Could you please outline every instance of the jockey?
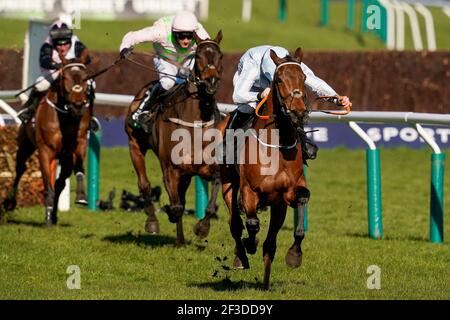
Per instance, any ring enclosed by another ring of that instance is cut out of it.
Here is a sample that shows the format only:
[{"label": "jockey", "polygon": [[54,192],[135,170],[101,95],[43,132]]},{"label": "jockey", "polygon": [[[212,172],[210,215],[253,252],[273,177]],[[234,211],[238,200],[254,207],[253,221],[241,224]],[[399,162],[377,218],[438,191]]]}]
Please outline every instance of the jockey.
[{"label": "jockey", "polygon": [[[81,57],[85,52],[86,48],[82,42],[74,35],[72,30],[67,23],[59,20],[50,25],[49,35],[40,49],[40,59],[41,75],[37,80],[31,92],[29,97],[17,115],[24,123],[28,122],[34,115],[36,109],[41,99],[54,81],[59,77],[62,64],[58,54],[60,54],[68,60]],[[94,86],[93,81],[90,81],[88,88],[90,102],[92,102]],[[87,55],[86,65],[90,63],[90,59]]]},{"label": "jockey", "polygon": [[182,11],[173,16],[166,16],[159,19],[151,26],[134,32],[130,32],[125,35],[120,46],[120,54],[122,58],[128,57],[135,45],[144,42],[152,42],[155,53],[153,60],[155,67],[159,74],[159,82],[147,91],[145,98],[130,119],[142,127],[145,127],[151,116],[151,108],[155,103],[158,96],[171,88],[177,83],[183,82],[188,76],[194,65],[196,43],[193,38],[194,32],[202,39],[208,39],[209,35],[204,28],[198,21],[195,15],[188,11]]},{"label": "jockey", "polygon": [[[234,76],[233,81],[234,89],[232,99],[238,106],[229,126],[230,129],[237,129],[242,127],[250,118],[254,113],[258,102],[270,94],[271,83],[273,79],[276,68],[276,66],[270,56],[271,49],[276,53],[278,57],[283,58],[289,54],[288,50],[281,47],[264,45],[252,48],[246,51],[239,61],[238,68]],[[347,96],[340,96],[324,81],[315,75],[312,70],[303,63],[300,64],[303,72],[306,76],[305,85],[319,96],[331,96],[336,97],[337,103],[341,106],[351,106],[351,102]],[[304,159],[315,159],[317,153],[318,147],[305,135],[303,143]]]}]

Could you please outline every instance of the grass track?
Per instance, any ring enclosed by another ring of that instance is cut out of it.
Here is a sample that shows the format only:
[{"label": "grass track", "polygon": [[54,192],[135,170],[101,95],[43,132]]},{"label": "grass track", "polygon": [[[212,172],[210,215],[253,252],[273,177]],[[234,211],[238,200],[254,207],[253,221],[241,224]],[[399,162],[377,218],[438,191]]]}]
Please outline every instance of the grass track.
[{"label": "grass track", "polygon": [[[191,230],[196,220],[191,216],[185,216],[185,234],[188,244],[186,248],[174,249],[175,226],[169,223],[165,214],[160,214],[161,235],[151,236],[143,233],[144,215],[120,211],[93,213],[77,206],[68,213],[60,213],[60,225],[49,230],[43,227],[43,209],[39,207],[20,209],[9,215],[10,224],[0,227],[0,299],[450,299],[450,253],[448,240],[442,245],[434,245],[428,242],[429,206],[429,150],[385,149],[381,150],[382,170],[384,240],[376,241],[367,238],[365,171],[364,151],[340,148],[320,151],[319,158],[311,163],[308,175],[312,196],[309,208],[309,229],[303,246],[304,256],[303,265],[298,269],[289,269],[284,262],[284,256],[292,241],[293,224],[291,210],[278,237],[278,249],[272,273],[272,288],[270,292],[261,291],[262,271],[261,246],[255,256],[250,256],[251,269],[243,271],[224,270],[231,266],[233,258],[233,243],[228,230],[225,211],[221,200],[220,219],[212,222],[211,233],[206,241],[196,239]],[[101,198],[105,199],[110,189],[115,186],[119,195],[123,187],[135,193],[137,189],[127,148],[102,149],[101,176]],[[68,290],[66,286],[66,270],[69,265],[78,265],[81,269],[81,290]],[[374,264],[381,268],[381,290],[366,289],[367,267]],[[161,175],[152,155],[148,161],[152,169],[153,182],[160,183]],[[446,195],[444,209],[450,206],[450,175],[447,169],[445,180]],[[262,226],[259,238],[264,240],[269,215],[266,211],[260,215]],[[193,191],[191,187],[187,206],[193,208]],[[445,233],[448,239],[450,233],[448,217],[445,222]],[[163,194],[162,203],[167,203],[167,195]]]}]

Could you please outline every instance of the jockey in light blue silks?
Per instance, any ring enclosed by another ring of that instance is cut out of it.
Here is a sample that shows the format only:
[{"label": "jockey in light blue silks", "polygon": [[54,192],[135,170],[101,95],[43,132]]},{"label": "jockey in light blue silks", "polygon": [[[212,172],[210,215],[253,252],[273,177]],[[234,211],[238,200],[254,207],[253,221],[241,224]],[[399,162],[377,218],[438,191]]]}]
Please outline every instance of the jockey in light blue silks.
[{"label": "jockey in light blue silks", "polygon": [[[234,89],[232,98],[234,103],[239,106],[233,114],[229,129],[235,130],[242,127],[254,113],[258,102],[264,98],[269,94],[275,71],[277,67],[270,56],[270,50],[272,50],[281,58],[285,57],[290,54],[287,49],[281,47],[265,45],[252,48],[246,51],[239,61],[238,68],[234,76],[233,81]],[[306,77],[305,84],[308,88],[319,96],[331,96],[335,97],[338,104],[344,106],[348,106],[352,104],[347,96],[340,96],[324,81],[315,75],[312,70],[303,63],[301,63],[302,70]],[[305,160],[310,159],[315,159],[318,148],[309,138],[305,137],[304,146]]]}]

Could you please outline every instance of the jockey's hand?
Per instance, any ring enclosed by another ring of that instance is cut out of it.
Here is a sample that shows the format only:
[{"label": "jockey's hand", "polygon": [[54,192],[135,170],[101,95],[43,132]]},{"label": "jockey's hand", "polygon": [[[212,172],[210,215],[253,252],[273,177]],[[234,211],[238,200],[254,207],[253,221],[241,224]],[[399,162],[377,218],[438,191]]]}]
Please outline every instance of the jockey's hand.
[{"label": "jockey's hand", "polygon": [[338,96],[337,99],[337,105],[345,108],[349,108],[353,105],[352,104],[348,96]]},{"label": "jockey's hand", "polygon": [[132,53],[133,49],[133,47],[129,47],[131,48],[123,48],[120,53],[120,57],[121,59],[125,59]]},{"label": "jockey's hand", "polygon": [[257,95],[258,100],[262,100],[263,99],[269,95],[271,89],[269,88],[265,88],[262,92],[258,93],[258,97]]}]

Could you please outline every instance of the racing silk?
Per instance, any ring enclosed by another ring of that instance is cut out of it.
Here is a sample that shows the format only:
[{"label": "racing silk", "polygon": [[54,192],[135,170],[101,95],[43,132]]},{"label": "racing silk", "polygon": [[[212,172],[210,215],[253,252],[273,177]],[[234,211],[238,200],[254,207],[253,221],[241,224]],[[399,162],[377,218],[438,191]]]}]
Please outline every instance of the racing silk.
[{"label": "racing silk", "polygon": [[[134,32],[130,32],[125,35],[120,46],[120,51],[125,48],[129,48],[143,42],[152,42],[155,53],[160,57],[167,61],[172,61],[178,64],[182,64],[195,57],[196,44],[194,39],[192,39],[191,45],[185,49],[179,46],[172,32],[172,22],[175,16],[167,16],[159,19],[152,26]],[[202,25],[199,22],[197,28],[195,31],[198,36],[202,39],[211,38]]]},{"label": "racing silk", "polygon": [[[269,64],[269,70],[265,70],[266,73],[264,74],[261,67],[263,63],[263,59],[271,59],[267,52],[274,46],[259,46],[250,49],[242,56],[239,62],[237,70],[234,77],[234,84],[233,101],[237,104],[248,104],[254,108],[258,100],[257,96],[262,90],[271,86],[276,67],[274,63],[265,63],[266,68]],[[305,85],[319,96],[337,96],[337,93],[324,81],[315,75],[312,70],[303,63],[301,63],[302,70],[306,76]]]},{"label": "racing silk", "polygon": [[[57,50],[53,46],[50,37],[47,37],[45,43],[41,46],[40,53],[40,63],[41,70],[44,74],[50,70],[57,69],[61,67],[61,61],[58,54]],[[82,53],[86,48],[82,42],[80,42],[77,36],[73,35],[71,39],[71,46],[68,52],[65,57],[68,60],[80,57]],[[90,64],[90,59],[88,56],[86,64]]]}]

